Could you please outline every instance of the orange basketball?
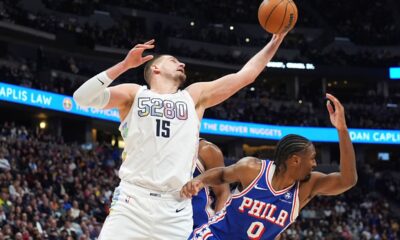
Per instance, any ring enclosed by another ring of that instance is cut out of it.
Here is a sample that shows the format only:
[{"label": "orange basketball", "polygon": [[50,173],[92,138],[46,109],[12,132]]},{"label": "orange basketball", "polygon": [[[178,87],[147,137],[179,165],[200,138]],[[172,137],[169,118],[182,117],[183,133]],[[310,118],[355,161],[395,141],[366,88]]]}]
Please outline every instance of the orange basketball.
[{"label": "orange basketball", "polygon": [[297,8],[295,4],[292,0],[264,0],[261,4],[258,11],[258,17],[260,25],[268,32],[273,34],[286,32],[292,29],[296,22],[298,17],[298,13]]}]

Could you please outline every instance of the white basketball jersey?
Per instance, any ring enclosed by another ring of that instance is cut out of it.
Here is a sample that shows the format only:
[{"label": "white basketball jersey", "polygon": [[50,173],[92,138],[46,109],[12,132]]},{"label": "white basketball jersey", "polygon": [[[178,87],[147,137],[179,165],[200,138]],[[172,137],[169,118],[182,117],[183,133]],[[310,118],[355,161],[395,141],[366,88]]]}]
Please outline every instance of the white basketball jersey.
[{"label": "white basketball jersey", "polygon": [[119,177],[124,181],[146,188],[163,192],[168,192],[179,191],[186,182],[190,180],[195,167],[195,162],[197,158],[199,130],[199,120],[195,108],[194,102],[188,92],[184,90],[171,94],[159,94],[151,91],[144,86],[138,90],[129,113],[119,127],[122,136],[125,142],[125,147],[126,157],[121,166],[119,172]]}]

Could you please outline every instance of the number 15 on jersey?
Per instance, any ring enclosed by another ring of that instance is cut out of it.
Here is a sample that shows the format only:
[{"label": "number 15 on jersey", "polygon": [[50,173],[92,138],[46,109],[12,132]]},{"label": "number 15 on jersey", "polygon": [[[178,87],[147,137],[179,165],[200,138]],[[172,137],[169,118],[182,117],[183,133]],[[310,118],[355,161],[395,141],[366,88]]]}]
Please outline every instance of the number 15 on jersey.
[{"label": "number 15 on jersey", "polygon": [[166,120],[158,119],[156,119],[156,136],[159,137],[169,138],[170,136],[170,121]]}]

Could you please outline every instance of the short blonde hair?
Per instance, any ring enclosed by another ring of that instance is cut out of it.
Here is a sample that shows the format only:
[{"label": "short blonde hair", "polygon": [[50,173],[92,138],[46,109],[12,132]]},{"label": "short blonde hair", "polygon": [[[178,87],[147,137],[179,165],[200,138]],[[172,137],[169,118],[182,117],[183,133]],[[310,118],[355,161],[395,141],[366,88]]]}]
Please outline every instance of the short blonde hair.
[{"label": "short blonde hair", "polygon": [[144,70],[144,78],[147,84],[150,85],[150,79],[152,71],[151,69],[152,65],[159,61],[162,57],[166,56],[168,55],[158,55],[151,60],[146,63]]}]

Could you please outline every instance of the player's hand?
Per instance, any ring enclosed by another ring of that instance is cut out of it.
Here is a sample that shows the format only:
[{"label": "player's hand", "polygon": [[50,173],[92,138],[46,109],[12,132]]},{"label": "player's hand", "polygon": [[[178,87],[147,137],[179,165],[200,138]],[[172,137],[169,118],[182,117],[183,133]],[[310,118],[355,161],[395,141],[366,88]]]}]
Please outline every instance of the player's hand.
[{"label": "player's hand", "polygon": [[331,122],[334,127],[338,130],[346,130],[347,128],[346,122],[345,119],[344,108],[343,106],[337,98],[332,95],[327,93],[326,96],[328,98],[327,105],[327,109],[329,113]]},{"label": "player's hand", "polygon": [[146,42],[142,44],[138,44],[133,47],[129,52],[123,61],[123,64],[126,69],[129,69],[137,67],[149,61],[155,57],[152,55],[142,56],[144,51],[148,49],[153,49],[155,40],[153,39],[151,40]]},{"label": "player's hand", "polygon": [[286,32],[275,34],[274,33],[272,39],[278,40],[282,41],[288,33],[290,31],[286,31]]},{"label": "player's hand", "polygon": [[204,186],[203,182],[197,179],[193,179],[185,184],[182,188],[180,193],[182,198],[192,198],[192,196],[196,196],[201,189],[205,187]]}]

